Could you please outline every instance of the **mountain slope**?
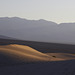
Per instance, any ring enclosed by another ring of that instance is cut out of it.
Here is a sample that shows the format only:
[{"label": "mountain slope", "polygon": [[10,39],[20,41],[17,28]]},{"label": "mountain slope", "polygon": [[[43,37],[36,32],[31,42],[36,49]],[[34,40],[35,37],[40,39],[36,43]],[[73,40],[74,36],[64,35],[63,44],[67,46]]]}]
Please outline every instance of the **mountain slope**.
[{"label": "mountain slope", "polygon": [[13,38],[2,35],[0,35],[0,39],[13,39]]},{"label": "mountain slope", "polygon": [[15,38],[17,38],[23,40],[38,41],[46,42],[61,43],[71,44],[75,44],[75,34],[74,36],[75,30],[75,23],[65,23],[57,24],[53,22],[44,20],[43,19],[37,20],[31,20],[23,19],[16,17],[9,18],[7,17],[5,18],[0,18],[0,35],[4,35],[9,36]]}]

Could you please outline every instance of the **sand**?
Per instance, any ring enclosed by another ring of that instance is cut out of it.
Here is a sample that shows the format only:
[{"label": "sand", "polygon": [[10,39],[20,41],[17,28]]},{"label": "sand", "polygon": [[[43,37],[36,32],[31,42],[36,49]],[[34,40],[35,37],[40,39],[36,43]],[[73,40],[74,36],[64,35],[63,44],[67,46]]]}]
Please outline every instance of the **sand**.
[{"label": "sand", "polygon": [[[24,61],[24,62],[36,62],[36,61],[60,61],[60,60],[71,60],[71,59],[75,59],[75,55],[74,54],[70,54],[70,53],[42,53],[42,52],[40,52],[28,46],[25,46],[25,45],[17,45],[17,44],[3,45],[3,46],[0,46],[0,53],[2,53],[3,55],[5,55],[11,58],[10,59],[15,59],[15,60]],[[8,59],[9,59],[9,58]]]},{"label": "sand", "polygon": [[38,61],[49,61],[51,57],[51,56],[48,55],[40,52],[30,47],[22,45],[18,45],[14,44],[15,45],[10,45],[0,46],[0,53],[2,53],[10,57],[12,58],[10,59],[16,59],[28,62],[30,62],[35,61],[33,62]]},{"label": "sand", "polygon": [[36,50],[28,46],[22,45],[13,44],[9,45],[4,45],[0,46],[0,75],[75,75],[75,56],[74,54],[66,53],[43,53]]}]

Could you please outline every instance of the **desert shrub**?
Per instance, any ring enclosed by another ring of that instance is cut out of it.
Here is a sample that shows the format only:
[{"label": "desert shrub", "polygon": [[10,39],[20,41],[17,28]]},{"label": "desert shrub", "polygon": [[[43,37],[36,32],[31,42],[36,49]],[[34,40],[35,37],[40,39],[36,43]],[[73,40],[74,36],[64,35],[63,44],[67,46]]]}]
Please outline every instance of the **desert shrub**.
[{"label": "desert shrub", "polygon": [[57,57],[55,56],[51,56],[55,58]]}]

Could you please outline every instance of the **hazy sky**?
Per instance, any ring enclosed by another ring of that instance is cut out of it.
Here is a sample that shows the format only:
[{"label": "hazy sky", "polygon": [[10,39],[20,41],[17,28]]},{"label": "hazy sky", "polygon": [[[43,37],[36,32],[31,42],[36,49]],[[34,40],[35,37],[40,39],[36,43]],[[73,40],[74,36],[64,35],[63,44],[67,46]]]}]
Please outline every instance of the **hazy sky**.
[{"label": "hazy sky", "polygon": [[28,19],[36,19],[34,20],[39,19],[43,19],[56,22],[58,23],[65,22],[75,22],[75,0],[0,0],[0,17],[14,17],[15,16]]}]

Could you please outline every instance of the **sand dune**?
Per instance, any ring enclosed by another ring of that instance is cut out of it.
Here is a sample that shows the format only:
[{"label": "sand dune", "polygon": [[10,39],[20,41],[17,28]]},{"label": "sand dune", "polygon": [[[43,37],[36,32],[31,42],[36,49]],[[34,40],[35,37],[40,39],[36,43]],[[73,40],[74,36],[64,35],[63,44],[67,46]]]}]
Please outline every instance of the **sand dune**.
[{"label": "sand dune", "polygon": [[6,45],[0,46],[0,63],[12,62],[13,64],[12,60],[13,62],[13,60],[17,62],[17,61],[22,62],[30,62],[43,61],[54,61],[67,60],[75,59],[75,55],[74,54],[62,53],[43,53],[36,50],[28,46],[23,45],[11,44],[10,45]]},{"label": "sand dune", "polygon": [[27,46],[19,45],[13,44],[15,45],[10,45],[0,46],[0,53],[2,53],[14,59],[15,59],[28,62],[28,61],[32,62],[30,61],[49,61],[52,57],[46,54],[40,52],[32,48]]},{"label": "sand dune", "polygon": [[60,58],[64,60],[70,60],[75,59],[75,54],[65,53],[46,53],[47,55],[54,56],[56,58]]},{"label": "sand dune", "polygon": [[[36,50],[28,46],[13,44],[9,45],[4,45],[0,46],[0,74],[3,75],[75,75],[75,68],[74,63],[75,65],[75,61],[74,58],[75,60],[75,56],[74,54],[64,53],[43,53]],[[38,61],[41,63],[30,63],[33,62],[38,62]],[[28,64],[24,62],[29,62],[29,64]],[[45,61],[50,61],[48,62],[43,62]],[[40,62],[41,60],[42,62],[42,63]],[[56,57],[53,57],[54,56]],[[65,61],[62,61],[63,60]]]}]

